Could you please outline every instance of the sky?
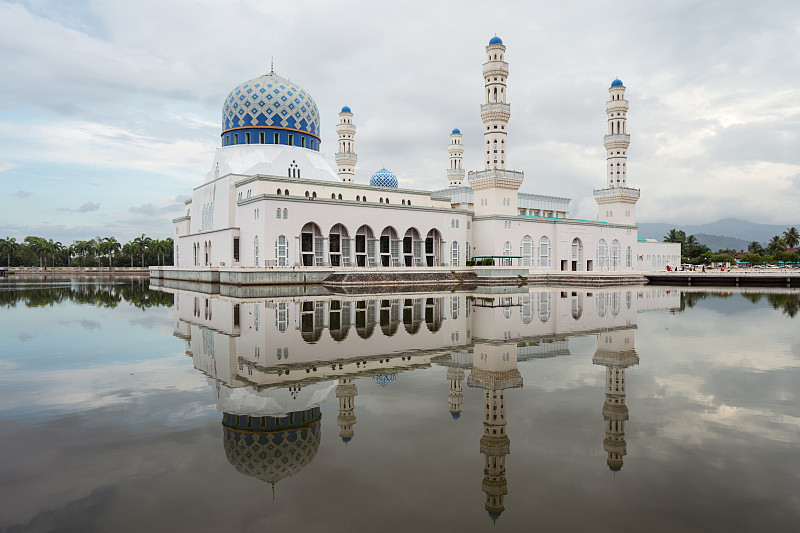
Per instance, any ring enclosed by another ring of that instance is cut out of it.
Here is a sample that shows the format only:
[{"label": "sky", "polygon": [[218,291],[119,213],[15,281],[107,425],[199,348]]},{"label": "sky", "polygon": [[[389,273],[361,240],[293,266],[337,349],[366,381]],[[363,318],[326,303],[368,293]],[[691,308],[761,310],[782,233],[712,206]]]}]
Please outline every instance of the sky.
[{"label": "sky", "polygon": [[595,219],[597,212],[591,190],[605,186],[605,108],[610,82],[618,76],[627,85],[630,186],[641,189],[637,221],[700,224],[728,217],[773,224],[797,224],[800,185],[800,3],[793,1],[670,1],[458,2],[291,2],[232,0],[0,1],[0,236],[38,235],[64,242],[112,235],[123,242],[141,234],[164,238],[193,188],[201,185],[219,142],[222,101],[235,85],[269,71],[272,57],[276,73],[302,86],[313,96],[321,112],[321,151],[335,167],[337,112],[345,104],[352,108],[356,125],[357,183],[368,183],[372,173],[385,166],[396,174],[401,187],[434,190],[447,186],[449,132],[457,126],[463,133],[465,169],[480,169],[484,47],[495,33],[503,39],[510,68],[507,97],[511,105],[507,168],[526,172],[521,192],[570,197],[570,217]]}]

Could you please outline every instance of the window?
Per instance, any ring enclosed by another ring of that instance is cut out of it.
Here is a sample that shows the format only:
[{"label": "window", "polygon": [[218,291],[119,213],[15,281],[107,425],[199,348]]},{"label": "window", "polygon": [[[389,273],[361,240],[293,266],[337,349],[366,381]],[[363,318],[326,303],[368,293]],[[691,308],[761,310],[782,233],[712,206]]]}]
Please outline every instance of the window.
[{"label": "window", "polygon": [[284,208],[283,211],[283,219],[288,219],[288,208]]},{"label": "window", "polygon": [[285,191],[284,189],[284,195],[288,196],[289,194],[289,192],[287,188]]},{"label": "window", "polygon": [[251,136],[250,132],[246,132],[245,135],[245,144],[251,144]]},{"label": "window", "polygon": [[460,257],[458,243],[456,240],[451,243],[451,266],[455,267],[459,266],[459,261]]},{"label": "window", "polygon": [[604,239],[600,239],[598,243],[597,255],[598,265],[600,269],[606,268],[607,256],[607,244]]},{"label": "window", "polygon": [[540,240],[539,245],[539,267],[550,267],[550,242],[547,237],[543,236]]},{"label": "window", "polygon": [[234,136],[234,144],[238,144],[239,142],[239,137],[238,133],[235,133]]},{"label": "window", "polygon": [[273,134],[273,144],[279,144],[279,132],[278,134],[277,132]]},{"label": "window", "polygon": [[313,151],[315,148],[315,143],[314,139],[311,139],[310,142],[310,147]]},{"label": "window", "polygon": [[281,219],[281,209],[279,208],[277,208],[276,213],[276,217],[277,219]]},{"label": "window", "polygon": [[259,143],[261,144],[265,144],[265,132],[259,132]]},{"label": "window", "polygon": [[357,195],[356,197],[356,201],[360,201],[361,199],[360,195]]},{"label": "window", "polygon": [[300,139],[301,143],[301,147],[304,148],[306,147],[306,141],[305,137],[301,137]]},{"label": "window", "polygon": [[286,237],[282,235],[277,238],[276,244],[276,262],[277,266],[288,266],[288,246]]},{"label": "window", "polygon": [[258,236],[255,236],[254,241],[254,266],[258,267],[259,263],[259,241]]},{"label": "window", "polygon": [[294,135],[292,134],[288,134],[288,144],[290,145],[294,145]]},{"label": "window", "polygon": [[234,262],[239,262],[239,238],[234,238],[233,241],[233,258]]},{"label": "window", "polygon": [[610,264],[611,268],[615,270],[619,268],[620,264],[620,244],[618,240],[614,239],[612,242],[611,251],[611,260]]},{"label": "window", "polygon": [[522,266],[529,267],[533,267],[533,241],[530,235],[525,235],[522,240],[521,247],[522,262]]},{"label": "window", "polygon": [[632,267],[632,251],[630,246],[628,246],[626,250],[626,265],[628,268]]}]

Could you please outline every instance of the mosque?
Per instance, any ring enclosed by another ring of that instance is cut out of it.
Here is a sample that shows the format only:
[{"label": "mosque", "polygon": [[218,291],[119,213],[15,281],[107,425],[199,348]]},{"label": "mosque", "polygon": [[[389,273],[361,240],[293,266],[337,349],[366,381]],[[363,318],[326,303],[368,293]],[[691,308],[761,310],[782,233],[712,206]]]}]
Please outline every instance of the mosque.
[{"label": "mosque", "polygon": [[680,262],[680,245],[638,239],[635,210],[641,191],[628,185],[627,156],[630,139],[626,124],[628,108],[623,81],[612,81],[606,106],[608,118],[604,143],[607,153],[605,187],[592,191],[598,206],[597,221],[569,218],[570,199],[519,192],[525,173],[509,169],[508,125],[511,113],[507,90],[509,70],[504,42],[495,35],[486,46],[483,67],[485,89],[480,115],[484,126],[485,168],[466,172],[462,164],[464,149],[460,129],[451,130],[446,173],[448,187],[433,191],[402,188],[395,174],[385,168],[374,172],[368,185],[354,181],[357,162],[355,113],[346,105],[339,114],[336,171],[320,152],[320,116],[316,103],[306,90],[272,71],[235,86],[223,104],[221,142],[205,180],[186,202],[186,214],[174,220],[175,268],[192,270],[246,268],[314,267],[318,268],[467,267],[471,258],[500,255],[500,263],[527,268],[532,272],[597,271],[637,272],[662,269]]}]

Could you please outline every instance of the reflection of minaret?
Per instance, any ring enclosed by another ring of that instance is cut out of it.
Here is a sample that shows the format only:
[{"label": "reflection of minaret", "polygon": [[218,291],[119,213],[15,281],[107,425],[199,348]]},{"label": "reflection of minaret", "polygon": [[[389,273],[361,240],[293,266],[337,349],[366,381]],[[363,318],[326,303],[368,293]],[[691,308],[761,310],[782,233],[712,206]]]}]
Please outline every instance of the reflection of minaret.
[{"label": "reflection of minaret", "polygon": [[358,392],[353,378],[341,378],[336,388],[336,396],[339,400],[339,414],[337,418],[337,424],[340,428],[339,436],[346,445],[353,437],[354,433],[353,426],[356,422],[356,418],[354,414],[354,399]]},{"label": "reflection of minaret", "polygon": [[505,389],[522,387],[522,378],[517,368],[516,344],[507,344],[493,345],[476,343],[474,350],[474,366],[468,379],[468,386],[484,389],[484,430],[480,442],[480,452],[485,455],[484,476],[482,488],[486,495],[485,508],[492,520],[496,521],[504,510],[503,500],[507,492],[507,486],[505,464],[505,456],[510,453],[510,441],[506,433],[506,414]]},{"label": "reflection of minaret", "polygon": [[629,418],[628,409],[625,401],[626,397],[625,384],[625,369],[640,362],[634,348],[634,333],[632,329],[628,330],[609,331],[598,334],[598,346],[592,363],[606,367],[606,376],[605,383],[606,389],[605,400],[602,412],[605,420],[606,436],[603,443],[604,448],[607,453],[607,464],[614,473],[620,471],[623,465],[623,458],[626,454],[625,423]]},{"label": "reflection of minaret", "polygon": [[462,370],[455,368],[448,368],[447,373],[447,378],[450,384],[450,391],[448,397],[451,415],[454,420],[460,419],[463,402],[463,397],[462,382],[464,377],[464,373]]}]

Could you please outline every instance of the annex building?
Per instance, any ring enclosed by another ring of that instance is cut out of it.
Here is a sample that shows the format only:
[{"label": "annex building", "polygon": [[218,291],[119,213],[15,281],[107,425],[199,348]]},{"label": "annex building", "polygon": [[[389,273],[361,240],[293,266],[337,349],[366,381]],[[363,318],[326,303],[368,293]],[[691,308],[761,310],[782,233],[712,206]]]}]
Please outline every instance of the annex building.
[{"label": "annex building", "polygon": [[217,268],[345,267],[366,268],[406,267],[462,267],[475,256],[510,256],[499,262],[528,268],[533,272],[590,271],[634,272],[663,269],[680,263],[680,245],[638,240],[635,211],[641,190],[628,186],[627,153],[630,140],[626,125],[628,106],[622,81],[615,79],[609,89],[607,131],[603,141],[608,154],[605,187],[592,191],[598,206],[597,221],[569,219],[569,199],[519,192],[525,173],[508,168],[508,124],[511,114],[507,91],[508,65],[505,59],[506,48],[499,36],[492,38],[486,48],[483,70],[485,89],[480,114],[484,126],[485,168],[467,172],[462,167],[463,147],[460,130],[451,130],[446,189],[431,191],[403,189],[392,172],[383,168],[373,174],[369,184],[355,183],[356,154],[354,113],[345,105],[339,114],[336,171],[320,152],[320,118],[316,103],[306,90],[272,72],[236,85],[223,103],[221,142],[203,184],[195,188],[186,205],[186,215],[174,219],[175,267],[192,269]]}]

